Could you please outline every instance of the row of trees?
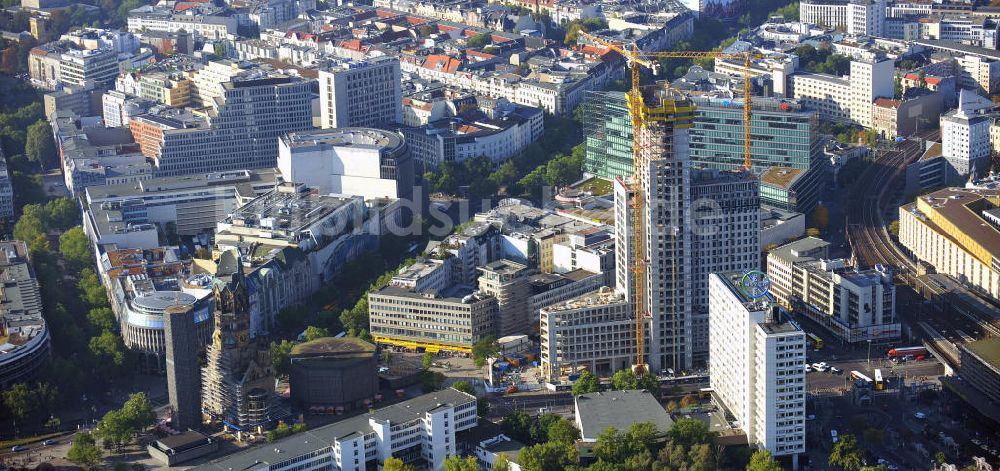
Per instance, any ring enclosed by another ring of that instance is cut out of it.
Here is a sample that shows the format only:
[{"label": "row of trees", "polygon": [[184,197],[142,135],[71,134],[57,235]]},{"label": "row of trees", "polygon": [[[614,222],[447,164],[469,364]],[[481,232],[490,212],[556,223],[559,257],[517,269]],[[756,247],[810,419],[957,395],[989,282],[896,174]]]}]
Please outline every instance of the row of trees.
[{"label": "row of trees", "polygon": [[[149,400],[144,393],[133,393],[121,408],[107,412],[100,421],[94,433],[86,432],[79,433],[74,437],[73,442],[67,454],[67,458],[75,464],[89,468],[94,468],[101,463],[104,453],[102,449],[120,451],[124,446],[133,442],[138,435],[156,423],[156,415]],[[103,447],[99,448],[97,444],[97,439],[101,439]]]},{"label": "row of trees", "polygon": [[[622,369],[611,376],[610,390],[645,390],[657,397],[661,397],[662,391],[659,382],[655,376],[650,374],[642,375],[637,375],[629,369]],[[585,370],[574,383],[572,387],[572,391],[573,395],[577,395],[604,391],[604,387],[597,376]]]}]

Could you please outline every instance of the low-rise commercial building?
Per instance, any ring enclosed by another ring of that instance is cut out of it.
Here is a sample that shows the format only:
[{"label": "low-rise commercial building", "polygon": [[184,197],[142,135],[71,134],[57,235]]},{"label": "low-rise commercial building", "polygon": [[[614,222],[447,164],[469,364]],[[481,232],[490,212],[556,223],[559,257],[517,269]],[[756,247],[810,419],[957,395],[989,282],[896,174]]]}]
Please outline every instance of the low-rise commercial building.
[{"label": "low-rise commercial building", "polygon": [[390,285],[368,295],[370,331],[376,343],[386,344],[415,349],[420,348],[430,352],[445,350],[470,353],[473,345],[487,336],[495,336],[499,310],[496,298],[475,291],[472,287],[465,285],[454,285],[439,292],[432,289],[422,292]]},{"label": "low-rise commercial building", "polygon": [[775,457],[791,455],[797,465],[797,455],[805,452],[805,412],[806,380],[803,365],[806,359],[805,333],[793,324],[781,321],[779,307],[765,297],[751,297],[742,285],[743,272],[710,275],[710,378],[714,394],[746,435],[750,445],[768,450]]},{"label": "low-rise commercial building", "polygon": [[959,371],[963,380],[975,388],[996,404],[1000,399],[1000,339],[994,338],[989,338],[968,343],[959,347],[960,361],[960,367]]},{"label": "low-rise commercial building", "polygon": [[673,425],[673,420],[652,394],[645,390],[619,390],[584,394],[574,397],[575,426],[580,430],[581,440],[585,445],[593,446],[599,435],[603,433],[610,427],[620,431],[627,430],[635,423],[651,423],[655,426],[658,436],[664,436]]},{"label": "low-rise commercial building", "polygon": [[995,299],[1000,297],[1000,212],[996,209],[1000,202],[1000,189],[979,189],[947,188],[917,198],[915,202],[899,207],[899,241],[914,257],[934,267],[937,273],[950,275],[973,289],[986,294]]},{"label": "low-rise commercial building", "polygon": [[443,462],[449,456],[456,454],[456,433],[473,429],[478,423],[476,397],[450,388],[421,396],[390,406],[301,433],[209,462],[193,470],[198,471],[223,471],[235,469],[254,469],[264,463],[269,471],[291,471],[300,469],[331,468],[347,471],[360,471],[378,466],[392,456],[421,469],[443,469]]}]

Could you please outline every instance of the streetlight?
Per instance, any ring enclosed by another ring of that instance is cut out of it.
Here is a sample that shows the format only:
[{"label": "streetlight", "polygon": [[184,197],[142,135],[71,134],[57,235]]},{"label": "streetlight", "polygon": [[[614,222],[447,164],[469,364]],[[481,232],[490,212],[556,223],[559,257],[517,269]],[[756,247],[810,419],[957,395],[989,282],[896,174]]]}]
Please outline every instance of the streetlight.
[{"label": "streetlight", "polygon": [[870,362],[871,344],[871,339],[868,339],[867,342],[868,346],[867,361],[869,368],[871,364]]}]

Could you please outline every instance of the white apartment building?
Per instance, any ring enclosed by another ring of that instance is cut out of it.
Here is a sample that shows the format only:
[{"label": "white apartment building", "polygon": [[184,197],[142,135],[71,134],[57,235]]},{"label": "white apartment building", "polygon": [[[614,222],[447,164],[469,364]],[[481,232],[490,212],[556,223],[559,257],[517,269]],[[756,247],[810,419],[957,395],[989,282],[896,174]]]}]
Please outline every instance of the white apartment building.
[{"label": "white apartment building", "polygon": [[882,36],[886,17],[886,0],[805,0],[800,3],[800,22],[832,27],[852,35],[865,36]]},{"label": "white apartment building", "polygon": [[288,133],[279,138],[277,166],[283,177],[289,181],[303,184],[324,194],[328,193],[360,195],[366,199],[387,198],[412,198],[414,177],[413,166],[407,146],[399,134],[384,130],[369,128],[338,128],[327,130],[317,130]]},{"label": "white apartment building", "polygon": [[129,11],[127,22],[128,32],[154,31],[175,33],[181,30],[191,33],[196,37],[214,40],[219,40],[238,33],[239,19],[236,15],[230,13],[212,14],[201,14],[201,8],[192,8],[180,13],[175,13],[172,7],[161,7],[157,5],[146,5]]},{"label": "white apartment building", "polygon": [[848,266],[844,259],[826,259],[829,243],[813,237],[807,237],[772,250],[767,257],[767,272],[771,280],[771,291],[776,301],[783,306],[800,312],[824,327],[837,338],[849,343],[866,342],[890,342],[901,337],[901,326],[896,318],[895,305],[895,289],[891,271],[883,267],[864,270]]},{"label": "white apartment building", "polygon": [[793,98],[801,100],[805,105],[817,109],[823,118],[836,121],[856,123],[865,127],[873,127],[873,103],[876,98],[894,96],[894,61],[885,58],[872,61],[862,60],[851,60],[850,75],[846,77],[838,77],[826,74],[812,73],[796,73],[790,77]]},{"label": "white apartment building", "polygon": [[397,457],[419,469],[442,471],[446,457],[457,454],[456,433],[474,428],[477,424],[477,402],[474,396],[450,388],[427,394],[361,415],[353,417],[224,457],[194,468],[198,471],[250,470],[285,471],[317,469],[334,469],[340,471],[364,471],[368,462],[373,461],[379,465],[391,457]]},{"label": "white apartment building", "polygon": [[995,209],[1000,201],[1000,191],[993,189],[978,189],[948,188],[917,198],[915,202],[899,207],[899,240],[916,258],[933,266],[937,273],[947,274],[969,286],[996,299],[1000,298],[1000,213]]},{"label": "white apartment building", "polygon": [[774,456],[792,456],[793,468],[797,468],[798,455],[805,452],[805,426],[806,380],[803,366],[806,360],[804,332],[790,323],[778,321],[780,308],[766,298],[751,299],[740,287],[742,272],[710,275],[710,324],[711,328],[710,367],[711,386],[722,405],[735,417],[739,427],[745,431],[750,445],[768,450]]},{"label": "white apartment building", "polygon": [[386,124],[401,124],[403,120],[400,61],[394,57],[381,57],[354,62],[345,62],[329,69],[319,71],[319,86],[321,121],[321,128],[358,127],[375,127]]},{"label": "white apartment building", "polygon": [[971,102],[975,97],[975,93],[967,92],[963,89],[960,93],[958,108],[941,116],[940,121],[942,145],[942,154],[960,179],[966,179],[972,174],[983,174],[990,166],[991,147],[990,142],[990,118],[976,113]]},{"label": "white apartment building", "polygon": [[14,211],[13,188],[9,172],[8,172],[6,160],[0,150],[0,220],[8,220],[14,217]]}]

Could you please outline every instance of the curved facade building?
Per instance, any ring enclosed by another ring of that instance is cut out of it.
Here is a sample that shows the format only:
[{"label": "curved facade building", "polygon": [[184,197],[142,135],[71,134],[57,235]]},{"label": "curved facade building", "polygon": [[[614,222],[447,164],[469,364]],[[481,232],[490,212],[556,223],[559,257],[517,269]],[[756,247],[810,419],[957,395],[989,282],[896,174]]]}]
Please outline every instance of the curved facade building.
[{"label": "curved facade building", "polygon": [[42,315],[42,304],[38,286],[32,267],[29,262],[27,245],[21,241],[2,241],[0,245],[0,389],[4,389],[13,384],[30,380],[45,362],[50,352],[50,338],[46,323]]},{"label": "curved facade building", "polygon": [[199,347],[203,347],[208,341],[212,328],[212,305],[206,297],[200,300],[193,295],[179,291],[171,290],[169,291],[147,291],[127,301],[120,315],[122,337],[126,346],[131,349],[160,359],[165,358],[166,351],[163,314],[168,307],[177,304],[189,304],[194,306],[194,315]]}]

